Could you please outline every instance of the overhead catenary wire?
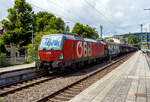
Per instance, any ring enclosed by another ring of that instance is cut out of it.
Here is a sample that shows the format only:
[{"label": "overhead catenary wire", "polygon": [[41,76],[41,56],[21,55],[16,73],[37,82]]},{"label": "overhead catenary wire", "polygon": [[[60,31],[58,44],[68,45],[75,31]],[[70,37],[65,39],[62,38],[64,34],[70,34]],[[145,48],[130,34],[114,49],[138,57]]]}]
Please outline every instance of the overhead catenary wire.
[{"label": "overhead catenary wire", "polygon": [[[51,12],[50,10],[46,9],[40,7],[35,4],[31,3],[31,5],[39,9],[46,11]],[[62,17],[62,15],[58,14],[55,16],[59,16],[66,20],[71,21],[73,23],[77,23],[77,22],[71,19],[66,17]],[[91,24],[94,26],[97,26],[95,25]],[[80,16],[79,19],[81,19]],[[62,7],[61,6],[61,8],[62,8]]]},{"label": "overhead catenary wire", "polygon": [[84,0],[88,5],[94,9],[95,9],[96,12],[100,15],[101,15],[106,19],[108,19],[106,21],[110,24],[114,26],[115,24],[112,22],[101,12],[94,6],[86,0]]},{"label": "overhead catenary wire", "polygon": [[[44,11],[50,12],[51,14],[51,11],[47,9],[42,8],[32,3],[30,4],[35,7]],[[59,14],[55,15],[58,16],[60,16],[65,19],[67,20],[75,23],[75,21],[65,17],[63,17]]]},{"label": "overhead catenary wire", "polygon": [[113,15],[108,11],[110,11],[107,7],[103,7],[98,9],[104,12],[105,9],[107,13],[108,12],[111,14],[107,15],[105,13],[105,15],[108,19],[110,16],[112,20],[112,18],[115,19]]},{"label": "overhead catenary wire", "polygon": [[[83,21],[81,20],[85,18],[81,18],[80,16],[75,16],[71,13],[73,12],[69,10],[65,10],[64,14],[65,12],[66,14],[64,15],[66,15],[70,14],[68,15],[70,16],[66,17],[63,16],[63,18],[67,20],[72,21],[74,23],[76,23],[76,21],[75,21],[68,17],[71,17],[71,16],[75,18],[79,18],[77,19]],[[51,2],[53,5],[54,6],[62,9],[58,9],[62,11],[64,10],[63,6],[59,5],[52,1]],[[35,4],[31,3],[33,6],[37,6],[36,7],[46,11],[50,11],[51,12],[50,10],[46,9],[40,7]],[[61,15],[57,13],[58,16],[62,17],[62,15]]]},{"label": "overhead catenary wire", "polygon": [[[115,26],[117,25],[108,19],[110,18],[107,17],[101,12],[93,5],[86,0],[84,0],[86,4],[87,4],[96,11],[98,15],[103,16],[103,18],[104,22],[105,22],[110,25],[109,28],[110,28],[111,25],[111,28],[112,30],[109,29],[109,31],[113,33],[114,31],[115,33],[114,29],[115,31],[118,27]],[[106,24],[102,23],[100,23],[104,26],[106,26]],[[99,26],[100,26],[100,25],[99,24]],[[108,29],[107,28],[107,30],[108,30]]]},{"label": "overhead catenary wire", "polygon": [[[84,18],[79,15],[78,16],[74,15],[73,16],[73,11],[72,11],[68,9],[66,10],[65,10],[69,15],[70,17],[70,13],[74,18],[79,18],[79,20],[83,21],[81,20],[85,20],[85,18]],[[58,5],[57,3],[53,2],[54,1],[52,0],[48,0],[52,2],[51,3],[55,4],[53,5],[62,9],[60,9],[60,10],[64,9],[62,5]],[[94,26],[96,26],[95,24]],[[60,3],[60,2],[59,1],[59,3]],[[57,5],[58,6],[56,6],[56,5]]]},{"label": "overhead catenary wire", "polygon": [[[71,19],[67,17],[65,17],[57,13],[57,14],[54,15],[62,17],[62,19],[69,20],[67,21],[74,23],[78,23],[72,19]],[[30,3],[32,6],[37,8],[48,12],[53,12],[48,9],[43,8],[36,5],[37,4]],[[91,24],[97,28],[99,28],[99,25],[95,26],[97,25]],[[57,7],[65,9],[63,7],[58,5]],[[66,12],[70,14],[70,9],[69,11]],[[103,33],[106,33],[104,30]],[[79,19],[81,19],[80,16]],[[110,32],[112,32],[111,30]],[[56,4],[56,3],[55,2],[55,4]],[[74,15],[73,14],[73,16],[74,16]]]}]

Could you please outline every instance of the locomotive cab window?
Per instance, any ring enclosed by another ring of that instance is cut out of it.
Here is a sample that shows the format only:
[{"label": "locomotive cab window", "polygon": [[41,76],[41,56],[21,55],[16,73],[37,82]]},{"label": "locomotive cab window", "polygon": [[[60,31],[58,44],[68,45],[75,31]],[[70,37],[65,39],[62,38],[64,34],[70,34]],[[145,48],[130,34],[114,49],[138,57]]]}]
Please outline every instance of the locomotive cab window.
[{"label": "locomotive cab window", "polygon": [[62,42],[63,36],[56,36],[52,35],[49,37],[42,38],[41,43],[39,47],[39,50],[53,50],[51,49],[57,50],[61,49],[62,45]]}]

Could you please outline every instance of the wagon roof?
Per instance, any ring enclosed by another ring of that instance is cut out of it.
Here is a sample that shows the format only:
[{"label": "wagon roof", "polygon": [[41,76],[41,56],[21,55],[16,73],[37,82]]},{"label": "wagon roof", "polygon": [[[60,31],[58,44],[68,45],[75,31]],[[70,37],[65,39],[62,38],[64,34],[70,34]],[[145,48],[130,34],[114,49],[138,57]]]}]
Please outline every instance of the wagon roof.
[{"label": "wagon roof", "polygon": [[91,42],[97,42],[97,40],[92,39],[88,38],[84,38],[84,41]]},{"label": "wagon roof", "polygon": [[126,47],[130,47],[130,45],[126,45],[117,43],[111,42],[106,42],[108,46],[109,45],[116,45]]},{"label": "wagon roof", "polygon": [[106,42],[107,44],[114,45],[121,45],[121,44],[113,42]]}]

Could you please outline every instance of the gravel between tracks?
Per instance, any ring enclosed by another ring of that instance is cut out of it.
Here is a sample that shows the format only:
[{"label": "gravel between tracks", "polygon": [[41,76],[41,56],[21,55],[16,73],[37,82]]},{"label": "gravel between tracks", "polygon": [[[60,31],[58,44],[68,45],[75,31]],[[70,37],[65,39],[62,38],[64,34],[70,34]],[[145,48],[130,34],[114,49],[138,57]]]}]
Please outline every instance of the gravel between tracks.
[{"label": "gravel between tracks", "polygon": [[85,70],[81,72],[78,72],[74,74],[69,75],[64,77],[60,77],[43,83],[38,84],[40,85],[36,85],[33,87],[29,87],[28,89],[24,89],[20,91],[8,95],[0,98],[0,100],[4,101],[5,102],[36,102],[37,100],[42,98],[43,97],[55,92],[64,87],[71,84],[72,83],[73,83],[78,80],[79,80],[84,77],[91,73],[93,69],[97,69],[101,67],[102,65],[103,64],[94,66],[91,68],[85,71]]},{"label": "gravel between tracks", "polygon": [[47,96],[47,95],[59,90],[60,89],[80,79],[81,77],[82,79],[85,75],[81,76],[71,76],[63,78],[57,78],[53,80],[43,83],[40,84],[33,87],[27,88],[29,89],[24,89],[20,91],[16,92],[12,94],[10,94],[1,98],[0,99],[5,102],[32,102],[37,100],[45,96]]}]

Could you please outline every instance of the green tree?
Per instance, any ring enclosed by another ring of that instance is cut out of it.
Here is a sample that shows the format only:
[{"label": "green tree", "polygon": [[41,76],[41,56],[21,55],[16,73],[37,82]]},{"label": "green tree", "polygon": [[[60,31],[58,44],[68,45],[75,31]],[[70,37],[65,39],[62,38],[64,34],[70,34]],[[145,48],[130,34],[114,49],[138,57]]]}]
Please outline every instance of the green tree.
[{"label": "green tree", "polygon": [[134,44],[138,43],[138,39],[135,37],[137,36],[131,35],[128,37],[128,43],[130,44]]},{"label": "green tree", "polygon": [[34,17],[35,27],[35,31],[38,32],[44,31],[45,27],[47,26],[50,21],[51,18],[55,16],[54,15],[50,13],[43,11],[38,12],[37,15],[36,13]]},{"label": "green tree", "polygon": [[32,30],[33,17],[33,13],[31,5],[29,4],[24,0],[15,0],[14,7],[9,9],[8,8],[8,13],[9,13],[7,17],[8,19],[7,21],[6,19],[2,20],[2,24],[5,26],[3,26],[6,31],[7,32],[2,35],[4,35],[3,39],[4,37],[4,42],[9,44],[10,43],[17,44],[15,45],[23,46],[29,44],[31,42]]},{"label": "green tree", "polygon": [[87,25],[83,27],[84,31],[82,35],[84,36],[82,37],[94,38],[95,38],[95,39],[99,37],[98,32],[94,29],[96,28],[93,28],[88,25]]},{"label": "green tree", "polygon": [[88,25],[84,26],[83,24],[77,23],[76,23],[73,28],[72,31],[72,33],[76,33],[83,36],[83,37],[94,38],[98,38],[99,37],[98,32],[94,29],[96,28],[93,28]]},{"label": "green tree", "polygon": [[65,24],[63,20],[59,17],[57,17],[51,13],[46,12],[44,11],[40,11],[42,12],[38,12],[38,13],[34,15],[34,20],[35,32],[51,32],[51,30],[54,31],[52,30],[57,30],[57,32],[64,32],[65,28]]},{"label": "green tree", "polygon": [[110,39],[106,41],[110,42],[114,42],[114,40],[112,39]]},{"label": "green tree", "polygon": [[45,31],[48,31],[46,32],[53,30],[57,30],[59,33],[64,32],[65,28],[65,24],[63,20],[59,17],[58,18],[56,17],[52,17],[48,23],[49,24],[45,27]]},{"label": "green tree", "polygon": [[73,28],[72,31],[72,33],[76,33],[80,35],[82,35],[83,31],[84,33],[83,24],[77,23],[76,23]]},{"label": "green tree", "polygon": [[3,53],[7,52],[6,51],[4,44],[5,46],[5,44],[3,39],[1,35],[0,37],[0,54]]}]

